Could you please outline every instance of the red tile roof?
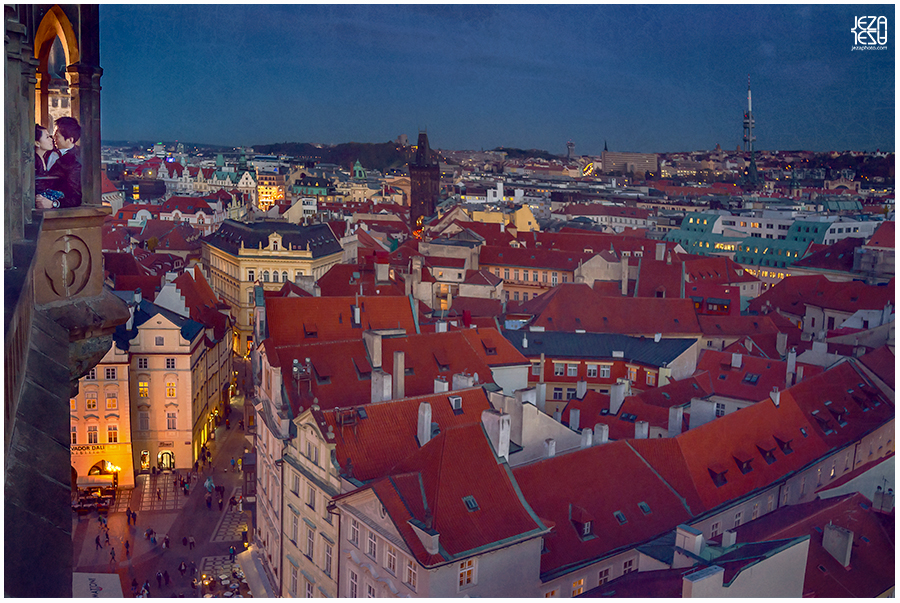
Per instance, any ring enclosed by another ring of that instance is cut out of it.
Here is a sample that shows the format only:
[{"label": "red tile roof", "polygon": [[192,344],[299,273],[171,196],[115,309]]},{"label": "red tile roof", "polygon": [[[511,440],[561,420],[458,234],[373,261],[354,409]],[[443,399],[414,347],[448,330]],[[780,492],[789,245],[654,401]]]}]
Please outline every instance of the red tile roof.
[{"label": "red tile roof", "polygon": [[539,249],[516,248],[485,245],[481,247],[479,263],[483,266],[499,266],[522,267],[541,270],[552,270],[566,272],[572,272],[578,268],[581,262],[589,260],[593,254],[573,252],[567,252]]},{"label": "red tile roof", "polygon": [[779,329],[768,316],[755,316],[733,315],[722,316],[708,315],[697,315],[698,322],[705,337],[739,337],[743,336],[756,337],[760,335],[777,335]]},{"label": "red tile roof", "polygon": [[[882,596],[894,587],[895,557],[894,535],[895,529],[893,513],[885,515],[873,509],[870,501],[861,494],[857,493],[839,497],[783,507],[756,520],[736,528],[738,542],[802,536],[809,536],[809,548],[804,583],[804,597],[818,597],[833,598],[862,597],[871,598]],[[853,531],[853,538],[850,565],[846,568],[824,548],[822,530],[830,524]]]},{"label": "red tile roof", "polygon": [[[786,388],[787,362],[773,359],[741,355],[741,368],[731,368],[733,354],[711,350],[703,350],[697,364],[696,373],[707,373],[714,394],[736,399],[753,402],[767,399],[774,386],[782,390]],[[805,380],[823,372],[823,367],[799,363],[803,368],[803,379]]]},{"label": "red tile roof", "polygon": [[858,358],[858,361],[871,371],[892,389],[894,389],[895,383],[895,373],[896,361],[895,354],[892,347],[885,345],[870,352]]},{"label": "red tile roof", "polygon": [[610,395],[589,390],[581,401],[576,398],[568,401],[562,413],[561,419],[563,424],[570,425],[570,411],[577,408],[580,412],[580,429],[593,429],[597,423],[609,425],[609,440],[616,440],[633,439],[635,435],[635,425],[637,421],[646,421],[653,427],[659,427],[665,430],[668,425],[668,408],[664,408],[643,402],[639,396],[627,396],[616,415],[609,414],[610,402]]},{"label": "red tile roof", "polygon": [[866,244],[867,247],[875,247],[887,249],[894,249],[895,245],[895,222],[892,220],[883,222],[876,230]]},{"label": "red tile roof", "polygon": [[[335,264],[323,275],[316,281],[322,297],[347,297],[361,294],[368,297],[385,296],[393,297],[404,295],[404,285],[396,279],[385,282],[376,282],[374,267],[357,264]],[[356,273],[359,277],[353,277]]]},{"label": "red tile roof", "polygon": [[[532,515],[531,510],[519,495],[506,464],[499,464],[480,424],[471,424],[447,429],[398,464],[391,477],[381,479],[368,486],[374,491],[408,548],[419,562],[427,568],[455,559],[474,555],[515,542],[538,537],[546,532],[546,528]],[[439,534],[440,551],[436,554],[428,553],[410,524],[411,520],[426,524]],[[470,511],[465,501],[465,497],[472,497],[478,508]],[[352,492],[336,499],[352,499]]]},{"label": "red tile roof", "polygon": [[194,267],[193,274],[187,270],[181,274],[173,281],[184,300],[185,306],[188,310],[191,319],[213,330],[215,340],[219,340],[224,336],[229,323],[228,317],[218,310],[219,302],[214,292],[203,275],[201,269]]},{"label": "red tile roof", "polygon": [[408,334],[417,331],[407,297],[359,297],[360,324],[354,328],[352,306],[357,304],[357,297],[341,297],[269,297],[265,299],[267,324],[271,341],[275,348],[313,343],[354,339],[362,340],[362,332],[367,329],[389,329],[404,328]]},{"label": "red tile roof", "polygon": [[213,214],[213,210],[205,199],[197,197],[172,196],[163,203],[161,207],[161,212],[170,213],[177,210],[184,214],[193,214],[200,212],[211,215]]},{"label": "red tile roof", "polygon": [[[525,498],[544,523],[555,525],[545,540],[546,553],[541,555],[541,574],[544,581],[570,571],[579,565],[648,540],[692,518],[681,500],[629,446],[624,440],[571,452],[518,467],[512,471]],[[591,522],[591,537],[582,539],[580,524],[572,519]],[[638,503],[646,503],[650,512],[642,510]],[[622,520],[615,517],[617,512],[622,514]],[[610,496],[611,488],[615,489],[615,496]]]},{"label": "red tile roof", "polygon": [[[481,386],[437,394],[430,394],[349,408],[335,409],[322,412],[322,432],[333,431],[334,439],[329,438],[329,443],[335,443],[336,459],[345,475],[352,464],[352,478],[364,482],[387,476],[399,461],[415,453],[419,448],[417,437],[418,408],[423,403],[429,403],[432,410],[432,422],[437,423],[442,432],[460,425],[480,424],[482,411],[490,409],[490,404]],[[447,398],[452,395],[462,397],[461,412],[455,412]],[[359,409],[363,409],[366,418],[360,418]]]},{"label": "red tile roof", "polygon": [[893,280],[886,286],[874,286],[855,281],[851,282],[833,282],[822,276],[792,276],[784,279],[749,303],[749,310],[753,312],[766,313],[777,308],[796,316],[804,316],[806,303],[818,307],[850,312],[854,312],[860,309],[882,309],[885,304],[894,300],[894,289]]},{"label": "red tile roof", "polygon": [[825,245],[820,249],[814,250],[812,244],[804,257],[793,264],[794,267],[850,272],[854,269],[854,250],[864,244],[864,238],[844,238],[831,245]]},{"label": "red tile roof", "polygon": [[549,330],[573,332],[578,329],[599,333],[616,333],[628,335],[653,335],[660,332],[663,336],[699,336],[700,328],[694,309],[693,302],[689,299],[648,297],[644,298],[604,297],[597,294],[585,284],[564,284],[523,305],[519,310],[534,315],[533,324]]}]

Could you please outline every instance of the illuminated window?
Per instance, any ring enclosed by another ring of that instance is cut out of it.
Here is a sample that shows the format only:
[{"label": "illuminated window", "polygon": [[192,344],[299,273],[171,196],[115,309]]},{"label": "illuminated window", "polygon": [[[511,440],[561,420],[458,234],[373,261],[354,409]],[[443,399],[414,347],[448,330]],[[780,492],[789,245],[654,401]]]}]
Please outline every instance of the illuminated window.
[{"label": "illuminated window", "polygon": [[85,392],[85,406],[86,410],[97,410],[97,392]]},{"label": "illuminated window", "polygon": [[649,386],[655,386],[656,382],[656,374],[649,371],[646,375],[646,384]]},{"label": "illuminated window", "polygon": [[171,398],[176,397],[176,386],[175,382],[167,382],[166,387],[166,397]]},{"label": "illuminated window", "polygon": [[106,392],[106,406],[107,410],[116,410],[118,406],[117,397],[117,392]]},{"label": "illuminated window", "polygon": [[416,590],[417,578],[417,568],[412,560],[407,560],[406,575],[406,584],[414,591]]},{"label": "illuminated window", "polygon": [[75,398],[70,398],[70,411],[77,411],[77,399]]},{"label": "illuminated window", "polygon": [[582,594],[584,590],[584,579],[582,578],[572,583],[572,596],[576,596]]},{"label": "illuminated window", "polygon": [[359,540],[359,522],[355,519],[351,519],[349,541],[353,544],[358,546]]},{"label": "illuminated window", "polygon": [[77,427],[75,426],[71,426],[71,444],[73,445],[77,444]]},{"label": "illuminated window", "polygon": [[637,380],[638,371],[637,367],[628,367],[628,380],[632,382],[636,382]]},{"label": "illuminated window", "polygon": [[397,560],[396,549],[391,545],[387,545],[386,554],[386,567],[388,571],[392,574],[396,575],[396,558]]},{"label": "illuminated window", "polygon": [[476,583],[475,563],[475,559],[471,559],[460,562],[458,569],[459,571],[459,589],[463,589],[473,585]]}]

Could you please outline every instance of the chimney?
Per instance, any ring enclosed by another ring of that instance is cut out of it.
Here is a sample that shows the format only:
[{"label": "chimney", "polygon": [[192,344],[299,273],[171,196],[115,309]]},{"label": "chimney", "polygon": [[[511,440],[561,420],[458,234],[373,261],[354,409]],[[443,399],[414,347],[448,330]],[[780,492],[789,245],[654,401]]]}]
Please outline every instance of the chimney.
[{"label": "chimney", "polygon": [[593,432],[597,436],[594,439],[594,444],[604,444],[608,442],[609,426],[606,424],[599,423],[595,425]]},{"label": "chimney", "polygon": [[576,397],[580,400],[584,399],[587,389],[587,384],[586,380],[579,380],[576,384]]},{"label": "chimney", "polygon": [[850,562],[854,533],[847,529],[829,523],[824,527],[823,542],[823,548],[835,558],[840,564],[846,568],[850,567]]},{"label": "chimney", "polygon": [[580,409],[570,409],[569,428],[575,431],[579,431],[580,427]]},{"label": "chimney", "polygon": [[356,305],[351,305],[352,315],[352,324],[357,327],[361,321],[360,308],[358,304]]},{"label": "chimney", "polygon": [[655,343],[659,343],[661,339],[661,333],[655,333],[654,336],[654,341]]},{"label": "chimney", "polygon": [[581,447],[582,449],[591,447],[593,442],[593,434],[592,429],[588,428],[581,431]]},{"label": "chimney", "polygon": [[554,410],[553,418],[557,423],[561,423],[562,412],[560,410],[556,410],[555,412]]},{"label": "chimney", "polygon": [[664,261],[665,257],[666,247],[666,243],[656,243],[656,254],[655,261]]},{"label": "chimney", "polygon": [[736,532],[733,530],[727,530],[723,532],[721,545],[723,548],[733,546],[736,544]]},{"label": "chimney", "polygon": [[452,390],[456,390],[470,388],[474,386],[475,381],[473,376],[466,373],[458,373],[452,375]]},{"label": "chimney", "polygon": [[885,492],[882,488],[882,486],[878,486],[874,496],[872,499],[872,510],[884,513],[891,513],[894,507],[894,497],[893,488],[888,488]]},{"label": "chimney", "polygon": [[635,421],[635,439],[649,439],[649,423],[646,421]]},{"label": "chimney", "polygon": [[508,461],[510,444],[511,423],[511,419],[510,415],[494,409],[488,409],[483,411],[481,417],[482,423],[495,452],[497,457]]},{"label": "chimney", "polygon": [[555,456],[556,452],[556,442],[553,438],[549,438],[544,441],[544,458],[551,458]]},{"label": "chimney", "polygon": [[774,386],[770,393],[770,397],[777,408],[780,404],[780,392],[777,386]]},{"label": "chimney", "polygon": [[370,359],[370,363],[373,369],[380,368],[382,365],[382,335],[374,331],[368,330],[363,332],[363,339]]},{"label": "chimney", "polygon": [[371,375],[371,402],[374,403],[391,400],[392,379],[390,375],[380,368],[373,369]]},{"label": "chimney", "polygon": [[546,414],[546,384],[542,382],[535,386],[536,395],[536,399],[535,404],[539,411]]},{"label": "chimney", "polygon": [[796,378],[795,382],[797,383],[801,382],[803,378],[804,368],[801,364],[800,366],[797,366],[796,374]]},{"label": "chimney", "polygon": [[620,260],[621,278],[621,294],[626,297],[628,293],[628,258],[623,255]]},{"label": "chimney", "polygon": [[776,350],[780,356],[784,356],[787,352],[787,333],[778,332],[776,336]]},{"label": "chimney", "polygon": [[699,556],[702,550],[703,544],[703,537],[702,532],[692,527],[685,524],[679,524],[676,529],[676,537],[675,546],[684,550],[694,555]]},{"label": "chimney", "polygon": [[405,352],[401,350],[394,351],[393,360],[393,399],[400,399],[405,398]]},{"label": "chimney", "polygon": [[628,385],[627,381],[623,382],[620,382],[610,387],[610,414],[617,415],[624,401]]},{"label": "chimney", "polygon": [[660,367],[659,372],[657,383],[657,387],[662,387],[670,383],[670,378],[672,373],[672,369],[666,366],[662,366],[664,367]]},{"label": "chimney", "polygon": [[435,378],[434,383],[434,393],[440,393],[449,391],[449,388],[446,377],[440,375]]},{"label": "chimney", "polygon": [[731,367],[737,369],[741,368],[742,364],[742,355],[738,353],[732,353]]},{"label": "chimney", "polygon": [[527,332],[524,332],[523,335],[522,345],[523,349],[527,349],[528,347]]},{"label": "chimney", "polygon": [[539,370],[540,372],[539,379],[539,383],[543,384],[545,382],[544,379],[545,358],[545,354],[542,352],[540,356],[540,366]]},{"label": "chimney", "polygon": [[440,333],[448,332],[447,331],[447,324],[445,321],[441,320],[435,323],[435,332]]},{"label": "chimney", "polygon": [[388,263],[381,263],[375,262],[375,272],[376,282],[385,282],[389,280],[389,269],[390,267]]},{"label": "chimney", "polygon": [[420,447],[428,443],[431,437],[432,431],[432,410],[431,405],[427,402],[421,402],[418,408],[417,436]]},{"label": "chimney", "polygon": [[137,288],[133,293],[133,302],[138,305],[142,302],[142,292],[141,288]]},{"label": "chimney", "polygon": [[786,380],[786,387],[790,387],[794,384],[794,380],[796,369],[796,348],[792,347],[787,357]]},{"label": "chimney", "polygon": [[674,406],[669,408],[668,429],[667,437],[676,437],[682,433],[684,408],[683,406]]},{"label": "chimney", "polygon": [[721,593],[723,590],[725,569],[717,565],[711,565],[711,566],[683,575],[681,598],[707,597],[711,595],[707,593]]}]

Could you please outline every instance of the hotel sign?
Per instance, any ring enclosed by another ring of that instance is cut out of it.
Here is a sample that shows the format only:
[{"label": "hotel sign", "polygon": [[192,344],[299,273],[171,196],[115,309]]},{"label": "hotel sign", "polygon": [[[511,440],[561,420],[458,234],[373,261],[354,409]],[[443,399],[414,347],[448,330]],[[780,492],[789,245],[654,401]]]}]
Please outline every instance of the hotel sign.
[{"label": "hotel sign", "polygon": [[91,444],[89,445],[75,445],[71,446],[71,454],[87,454],[102,453],[108,451],[117,452],[120,444]]}]

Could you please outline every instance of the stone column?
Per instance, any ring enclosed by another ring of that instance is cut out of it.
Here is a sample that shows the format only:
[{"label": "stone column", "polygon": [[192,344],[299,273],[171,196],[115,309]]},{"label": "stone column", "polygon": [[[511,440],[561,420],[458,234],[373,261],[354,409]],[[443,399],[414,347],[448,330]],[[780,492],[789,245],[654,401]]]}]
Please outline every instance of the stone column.
[{"label": "stone column", "polygon": [[82,167],[82,205],[101,205],[101,147],[100,124],[100,80],[103,70],[98,66],[79,62],[66,68],[70,78],[70,92],[72,100],[71,114],[79,121],[82,131],[79,143]]},{"label": "stone column", "polygon": [[12,244],[23,239],[25,224],[31,222],[31,212],[34,202],[34,152],[33,145],[35,72],[37,63],[30,45],[26,43],[26,26],[20,22],[14,6],[5,4],[5,38],[6,58],[4,74],[5,78],[5,119],[4,142],[5,146],[4,201],[5,210],[4,229],[4,269],[12,269]]}]

